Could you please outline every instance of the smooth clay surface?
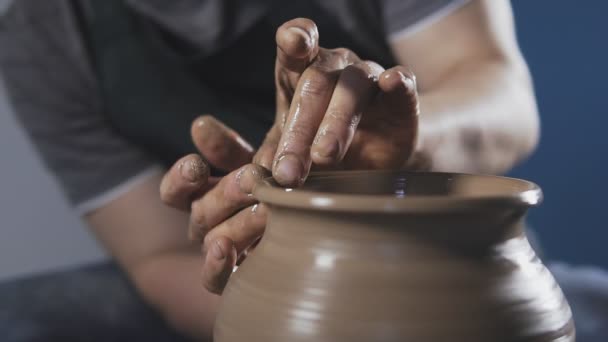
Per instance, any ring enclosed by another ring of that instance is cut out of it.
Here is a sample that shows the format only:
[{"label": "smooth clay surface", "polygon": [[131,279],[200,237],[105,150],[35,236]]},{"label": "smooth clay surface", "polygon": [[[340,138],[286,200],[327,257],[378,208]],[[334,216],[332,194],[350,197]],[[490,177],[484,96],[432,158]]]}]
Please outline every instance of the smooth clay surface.
[{"label": "smooth clay surface", "polygon": [[233,275],[225,291],[215,330],[215,342],[253,341],[266,342],[325,341],[329,342],[354,341],[476,342],[523,341],[574,341],[574,327],[570,309],[559,287],[533,251],[526,238],[522,220],[528,208],[539,203],[542,196],[540,189],[531,182],[500,177],[453,174],[375,171],[321,173],[312,175],[301,189],[281,189],[269,179],[257,185],[254,194],[260,201],[270,204],[271,212],[265,235],[256,249]]}]

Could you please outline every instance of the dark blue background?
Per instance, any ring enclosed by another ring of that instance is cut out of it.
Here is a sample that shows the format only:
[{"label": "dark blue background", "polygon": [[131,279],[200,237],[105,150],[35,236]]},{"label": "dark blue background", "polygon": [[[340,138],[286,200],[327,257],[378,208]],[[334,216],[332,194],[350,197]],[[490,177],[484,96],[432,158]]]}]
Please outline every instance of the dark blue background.
[{"label": "dark blue background", "polygon": [[531,209],[530,222],[539,233],[548,257],[575,263],[592,263],[608,267],[608,209],[605,205],[608,193],[604,174],[608,165],[608,111],[606,105],[608,101],[608,1],[557,1],[518,0],[513,2],[520,45],[533,74],[542,123],[542,135],[539,148],[531,159],[514,170],[511,175],[535,181],[544,189],[545,201],[539,208]]}]

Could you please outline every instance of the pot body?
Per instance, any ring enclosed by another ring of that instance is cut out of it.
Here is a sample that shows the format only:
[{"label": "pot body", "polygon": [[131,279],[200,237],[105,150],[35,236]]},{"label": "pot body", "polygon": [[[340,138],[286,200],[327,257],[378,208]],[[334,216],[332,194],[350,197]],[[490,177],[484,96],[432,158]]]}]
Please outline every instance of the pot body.
[{"label": "pot body", "polygon": [[525,209],[498,207],[439,214],[394,213],[388,214],[337,212],[292,208],[270,205],[271,212],[265,235],[255,250],[232,276],[225,290],[214,333],[216,342],[240,341],[279,342],[313,341],[341,342],[400,341],[425,342],[574,341],[574,328],[570,309],[558,285],[531,248],[525,235],[522,222]]}]

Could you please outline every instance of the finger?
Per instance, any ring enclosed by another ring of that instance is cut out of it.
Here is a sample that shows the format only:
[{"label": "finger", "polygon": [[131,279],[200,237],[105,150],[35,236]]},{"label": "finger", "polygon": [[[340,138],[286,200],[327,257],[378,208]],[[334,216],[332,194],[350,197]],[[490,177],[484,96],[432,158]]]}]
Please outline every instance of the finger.
[{"label": "finger", "polygon": [[201,241],[209,230],[222,222],[244,207],[255,204],[256,200],[251,195],[254,186],[257,181],[267,176],[267,171],[261,166],[254,164],[248,164],[222,178],[218,184],[201,198],[193,202],[191,206],[191,210],[189,230],[189,238],[194,241]]},{"label": "finger", "polygon": [[377,79],[384,69],[374,62],[359,62],[348,66],[342,71],[326,112],[318,130],[311,151],[311,156],[314,163],[321,165],[332,165],[342,160],[351,143],[362,113],[376,96],[378,91]]},{"label": "finger", "polygon": [[254,148],[248,143],[237,133],[212,116],[206,115],[198,118],[193,122],[191,129],[192,138],[195,145],[201,153],[213,166],[226,171],[231,171],[250,162],[254,154]]},{"label": "finger", "polygon": [[306,175],[310,169],[311,161],[310,156],[310,147],[329,101],[338,76],[336,72],[326,72],[316,68],[309,68],[303,75],[297,88],[290,110],[273,162],[273,176],[280,185],[287,186],[298,186],[303,183]]},{"label": "finger", "polygon": [[414,117],[419,115],[419,106],[416,79],[413,73],[403,66],[397,66],[383,72],[379,78],[378,84],[382,93],[383,99],[386,108],[391,110],[384,112],[390,115],[401,117],[405,115]]},{"label": "finger", "polygon": [[378,84],[381,91],[380,96],[380,100],[382,103],[382,118],[378,118],[400,131],[400,134],[396,136],[396,143],[402,147],[401,153],[405,156],[411,155],[415,146],[418,132],[419,103],[417,90],[416,79],[413,73],[403,66],[397,66],[383,72],[380,76]]},{"label": "finger", "polygon": [[236,250],[231,240],[225,237],[218,237],[213,242],[213,246],[210,247],[205,255],[202,274],[203,286],[212,293],[221,294],[228,281],[236,263],[237,255]]},{"label": "finger", "polygon": [[330,100],[340,72],[346,65],[350,64],[355,55],[346,49],[338,49],[334,50],[322,50],[319,55],[317,61],[304,71],[297,85],[288,116],[273,162],[273,176],[281,186],[298,186],[302,184],[311,167],[310,149],[315,135],[322,120]]},{"label": "finger", "polygon": [[195,154],[190,154],[178,160],[164,176],[160,185],[160,195],[163,202],[172,207],[183,210],[188,210],[193,197],[203,189],[208,183],[209,169],[200,156]]},{"label": "finger", "polygon": [[233,216],[218,225],[208,232],[204,239],[204,250],[208,250],[217,238],[223,236],[229,238],[233,243],[239,256],[263,234],[265,228],[267,216],[267,207],[263,204],[257,204],[243,209]]},{"label": "finger", "polygon": [[281,135],[281,130],[279,125],[275,124],[270,130],[267,134],[262,144],[258,149],[253,159],[253,163],[260,165],[268,170],[272,170],[272,161],[276,152],[277,148]]},{"label": "finger", "polygon": [[286,22],[278,28],[276,33],[277,55],[277,65],[285,70],[292,72],[301,74],[317,55],[319,50],[319,33],[316,25],[312,20],[304,18],[297,18]]},{"label": "finger", "polygon": [[295,88],[301,75],[308,66],[317,56],[319,49],[318,41],[319,37],[317,27],[313,21],[303,18],[298,18],[289,21],[280,26],[276,33],[277,54],[275,68],[276,104],[277,116],[276,121],[282,125],[286,119],[288,113],[291,100]]}]

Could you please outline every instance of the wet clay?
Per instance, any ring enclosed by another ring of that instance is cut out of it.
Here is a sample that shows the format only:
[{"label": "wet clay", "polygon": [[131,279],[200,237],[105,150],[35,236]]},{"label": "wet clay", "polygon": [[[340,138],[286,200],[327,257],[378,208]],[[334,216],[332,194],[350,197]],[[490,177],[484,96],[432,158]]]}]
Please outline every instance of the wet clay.
[{"label": "wet clay", "polygon": [[543,195],[537,185],[526,181],[501,177],[440,173],[416,173],[384,171],[366,172],[333,172],[313,174],[301,189],[282,189],[269,179],[257,184],[253,195],[270,207],[270,215],[265,234],[257,248],[232,276],[224,293],[214,332],[216,342],[240,341],[273,342],[319,341],[340,342],[400,341],[427,342],[574,341],[574,327],[570,309],[558,285],[531,248],[525,234],[523,218],[528,208],[539,204]]}]

